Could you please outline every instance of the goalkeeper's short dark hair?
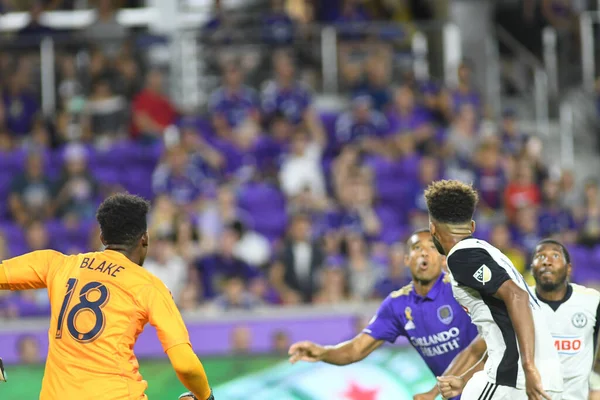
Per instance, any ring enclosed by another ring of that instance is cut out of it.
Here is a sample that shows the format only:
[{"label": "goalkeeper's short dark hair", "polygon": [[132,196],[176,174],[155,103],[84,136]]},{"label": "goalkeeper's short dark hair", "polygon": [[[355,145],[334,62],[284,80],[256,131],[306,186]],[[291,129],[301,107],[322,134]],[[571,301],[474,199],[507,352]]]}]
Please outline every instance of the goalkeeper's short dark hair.
[{"label": "goalkeeper's short dark hair", "polygon": [[443,223],[460,224],[469,222],[472,220],[478,201],[478,195],[471,185],[454,180],[441,180],[431,183],[425,191],[425,197],[430,216],[433,220]]},{"label": "goalkeeper's short dark hair", "polygon": [[150,207],[150,203],[144,199],[138,196],[125,193],[120,193],[111,196],[104,200],[97,210],[96,217],[100,227],[105,243],[109,245],[123,245],[129,248],[133,247],[147,230],[147,217]]}]

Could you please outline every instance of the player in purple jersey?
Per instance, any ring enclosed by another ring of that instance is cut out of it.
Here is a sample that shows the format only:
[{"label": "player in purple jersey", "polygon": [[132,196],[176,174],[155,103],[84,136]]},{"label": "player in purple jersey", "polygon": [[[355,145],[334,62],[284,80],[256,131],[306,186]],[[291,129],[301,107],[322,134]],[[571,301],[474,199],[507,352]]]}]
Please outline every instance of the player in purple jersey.
[{"label": "player in purple jersey", "polygon": [[[383,302],[376,314],[365,329],[352,340],[333,346],[323,346],[306,341],[293,344],[290,348],[290,362],[305,361],[312,362],[321,361],[336,365],[346,365],[362,360],[385,342],[394,343],[399,336],[405,336],[422,357],[430,369],[436,376],[462,373],[462,362],[455,362],[450,369],[449,366],[456,355],[469,346],[477,335],[477,330],[466,313],[454,299],[447,274],[442,271],[442,256],[437,252],[428,229],[413,233],[407,242],[408,252],[405,261],[411,271],[412,283],[391,293]],[[431,391],[415,396],[415,400],[433,400],[439,393],[435,386]]]}]

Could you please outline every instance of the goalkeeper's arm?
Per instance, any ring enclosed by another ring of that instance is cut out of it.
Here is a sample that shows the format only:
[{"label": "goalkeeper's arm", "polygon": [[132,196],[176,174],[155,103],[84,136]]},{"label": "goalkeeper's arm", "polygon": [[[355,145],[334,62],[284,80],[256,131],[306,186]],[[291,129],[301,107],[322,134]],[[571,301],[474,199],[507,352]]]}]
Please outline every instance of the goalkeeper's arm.
[{"label": "goalkeeper's arm", "polygon": [[207,400],[212,399],[212,394],[205,371],[200,361],[192,349],[189,344],[181,344],[168,349],[167,354],[174,369],[178,377],[184,386],[192,392],[198,400]]}]

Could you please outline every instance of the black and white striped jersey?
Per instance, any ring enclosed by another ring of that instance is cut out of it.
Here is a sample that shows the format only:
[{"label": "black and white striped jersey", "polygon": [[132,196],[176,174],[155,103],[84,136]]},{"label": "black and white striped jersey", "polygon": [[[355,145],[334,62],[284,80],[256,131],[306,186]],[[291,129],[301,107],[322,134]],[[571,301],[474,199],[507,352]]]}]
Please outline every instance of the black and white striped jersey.
[{"label": "black and white striped jersey", "polygon": [[561,392],[563,388],[563,383],[561,363],[541,307],[522,276],[503,253],[487,242],[473,238],[466,238],[455,245],[447,256],[447,264],[452,276],[453,292],[454,297],[469,314],[487,345],[488,351],[488,359],[484,368],[491,383],[525,390],[525,378],[522,368],[516,334],[504,302],[493,296],[502,284],[510,279],[529,294],[529,302],[533,315],[535,330],[535,363],[542,378],[544,389],[548,391]]}]

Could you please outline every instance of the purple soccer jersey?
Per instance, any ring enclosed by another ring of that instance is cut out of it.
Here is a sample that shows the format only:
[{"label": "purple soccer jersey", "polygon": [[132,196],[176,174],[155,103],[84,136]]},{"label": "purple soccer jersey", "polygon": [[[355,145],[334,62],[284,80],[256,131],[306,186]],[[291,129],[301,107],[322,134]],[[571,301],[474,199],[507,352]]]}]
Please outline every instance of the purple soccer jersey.
[{"label": "purple soccer jersey", "polygon": [[296,125],[302,122],[305,113],[312,103],[312,95],[309,89],[300,83],[294,83],[292,87],[286,88],[280,87],[274,80],[266,84],[262,92],[262,108],[265,115],[271,116],[278,112],[282,113],[291,123]]},{"label": "purple soccer jersey", "polygon": [[470,318],[453,297],[449,276],[443,272],[426,296],[420,296],[413,289],[412,283],[392,293],[385,299],[374,317],[363,331],[377,340],[384,340],[393,344],[399,336],[406,336],[412,345],[419,353],[435,376],[441,376],[456,356],[471,343],[478,333],[476,326],[472,323]]}]

